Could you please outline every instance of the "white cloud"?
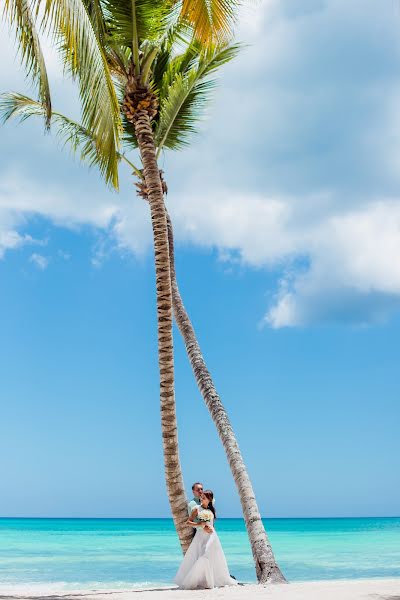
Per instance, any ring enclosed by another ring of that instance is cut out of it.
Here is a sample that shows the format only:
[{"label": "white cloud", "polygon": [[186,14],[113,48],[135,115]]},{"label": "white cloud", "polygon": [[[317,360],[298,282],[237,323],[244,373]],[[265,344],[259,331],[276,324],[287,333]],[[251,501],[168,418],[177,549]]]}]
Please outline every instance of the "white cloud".
[{"label": "white cloud", "polygon": [[12,210],[3,210],[0,204],[0,259],[3,258],[7,250],[17,249],[26,244],[30,244],[34,241],[30,235],[24,235],[19,233],[17,229],[23,224],[23,216]]},{"label": "white cloud", "polygon": [[[80,186],[73,176],[78,172],[85,180],[85,169],[76,164],[70,165],[71,180],[68,186],[55,183],[47,183],[44,187],[33,179],[24,177],[14,171],[0,173],[0,258],[7,249],[16,248],[28,243],[42,243],[27,235],[20,235],[17,230],[20,225],[28,225],[30,216],[38,216],[49,219],[54,225],[75,229],[88,225],[98,231],[98,240],[94,247],[92,261],[93,265],[100,266],[107,256],[117,248],[120,253],[132,252],[137,255],[143,255],[151,245],[151,228],[149,206],[137,197],[131,181],[122,195],[108,191],[98,180],[91,188],[89,176]],[[69,259],[69,254],[59,250],[58,255],[65,260]],[[67,158],[61,154],[60,163]]]},{"label": "white cloud", "polygon": [[[242,264],[258,268],[263,267],[282,269],[286,272],[279,282],[279,289],[274,302],[268,309],[264,322],[275,328],[335,320],[343,320],[362,324],[386,319],[394,309],[400,308],[400,263],[397,259],[400,254],[400,202],[395,200],[373,201],[355,209],[334,213],[335,203],[329,204],[329,198],[304,198],[301,203],[298,198],[272,199],[257,197],[227,196],[222,193],[191,201],[186,198],[177,203],[171,203],[171,210],[179,238],[202,245],[217,248],[226,260],[239,257]],[[317,203],[325,208],[310,219],[310,208]]]},{"label": "white cloud", "polygon": [[90,224],[96,227],[103,228],[107,226],[118,210],[116,198],[111,195],[98,196],[95,202],[92,196],[85,196],[87,191],[82,189],[82,194],[76,193],[70,187],[53,184],[40,185],[26,177],[22,178],[20,174],[12,172],[2,173],[0,184],[0,209],[23,215],[38,214],[52,220],[56,224],[71,227],[82,224]]},{"label": "white cloud", "polygon": [[131,185],[132,190],[130,193],[132,197],[121,207],[113,226],[112,233],[121,252],[126,251],[128,249],[138,256],[142,256],[152,246],[152,235],[150,215],[150,210],[147,203],[137,197]]},{"label": "white cloud", "polygon": [[327,219],[318,229],[308,233],[308,255],[310,263],[308,268],[282,280],[275,304],[267,312],[265,322],[274,327],[299,325],[336,320],[365,324],[384,321],[396,310],[400,309],[400,265],[398,258],[400,251],[400,201],[380,201],[369,204],[361,209]]},{"label": "white cloud", "polygon": [[283,200],[273,198],[265,199],[259,196],[227,194],[222,189],[220,193],[209,194],[204,197],[190,196],[190,192],[185,196],[180,196],[170,203],[170,210],[180,240],[201,245],[214,246],[222,250],[238,250],[244,262],[256,266],[272,264],[289,256],[296,250],[294,236],[281,235],[285,230],[290,228],[290,223],[292,210],[289,203]]},{"label": "white cloud", "polygon": [[37,268],[41,270],[45,270],[48,267],[49,263],[49,258],[37,253],[34,253],[30,255],[29,261],[33,264],[37,267]]},{"label": "white cloud", "polygon": [[14,230],[0,229],[0,258],[3,258],[6,250],[15,249],[20,247],[31,240],[30,236],[21,236],[18,232]]}]

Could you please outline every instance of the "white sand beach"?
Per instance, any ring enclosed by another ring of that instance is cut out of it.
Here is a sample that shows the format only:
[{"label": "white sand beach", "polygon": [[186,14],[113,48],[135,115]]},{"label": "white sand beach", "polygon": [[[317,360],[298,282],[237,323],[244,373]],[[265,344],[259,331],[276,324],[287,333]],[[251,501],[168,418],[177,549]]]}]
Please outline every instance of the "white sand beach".
[{"label": "white sand beach", "polygon": [[146,590],[110,590],[61,592],[57,593],[35,595],[0,595],[0,600],[257,600],[263,598],[274,600],[400,600],[400,579],[378,579],[373,580],[357,580],[321,581],[289,584],[264,587],[255,585],[245,585],[232,588],[222,588],[210,590],[187,591],[170,588]]}]

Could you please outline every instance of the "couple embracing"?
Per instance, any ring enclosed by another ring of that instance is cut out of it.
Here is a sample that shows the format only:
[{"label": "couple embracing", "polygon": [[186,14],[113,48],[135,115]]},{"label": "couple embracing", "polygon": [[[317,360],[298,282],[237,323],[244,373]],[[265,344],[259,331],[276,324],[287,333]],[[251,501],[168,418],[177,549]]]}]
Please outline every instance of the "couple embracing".
[{"label": "couple embracing", "polygon": [[225,556],[214,525],[216,517],[213,494],[212,490],[203,490],[203,483],[197,482],[192,485],[193,498],[188,505],[189,518],[187,522],[194,528],[194,537],[174,580],[181,589],[205,589],[230,585],[237,585],[237,581],[230,576]]}]

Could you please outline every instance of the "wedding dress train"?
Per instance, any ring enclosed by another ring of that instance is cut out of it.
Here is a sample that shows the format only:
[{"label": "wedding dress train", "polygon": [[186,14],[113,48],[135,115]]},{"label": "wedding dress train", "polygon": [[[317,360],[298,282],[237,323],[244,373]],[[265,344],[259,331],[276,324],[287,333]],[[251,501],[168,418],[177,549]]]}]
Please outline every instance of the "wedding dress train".
[{"label": "wedding dress train", "polygon": [[219,538],[214,529],[211,534],[205,532],[202,528],[198,528],[192,542],[174,579],[175,583],[182,589],[202,589],[233,585],[237,585],[237,581],[230,576],[225,556]]}]

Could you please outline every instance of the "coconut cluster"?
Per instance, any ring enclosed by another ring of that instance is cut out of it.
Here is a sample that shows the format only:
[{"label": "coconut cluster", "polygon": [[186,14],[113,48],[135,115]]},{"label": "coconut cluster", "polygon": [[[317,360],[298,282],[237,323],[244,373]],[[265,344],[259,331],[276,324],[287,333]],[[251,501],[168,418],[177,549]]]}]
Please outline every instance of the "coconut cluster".
[{"label": "coconut cluster", "polygon": [[122,108],[128,120],[133,123],[135,114],[139,111],[146,111],[150,119],[152,119],[156,116],[158,109],[158,99],[148,86],[141,85],[137,78],[130,74],[126,88]]}]

